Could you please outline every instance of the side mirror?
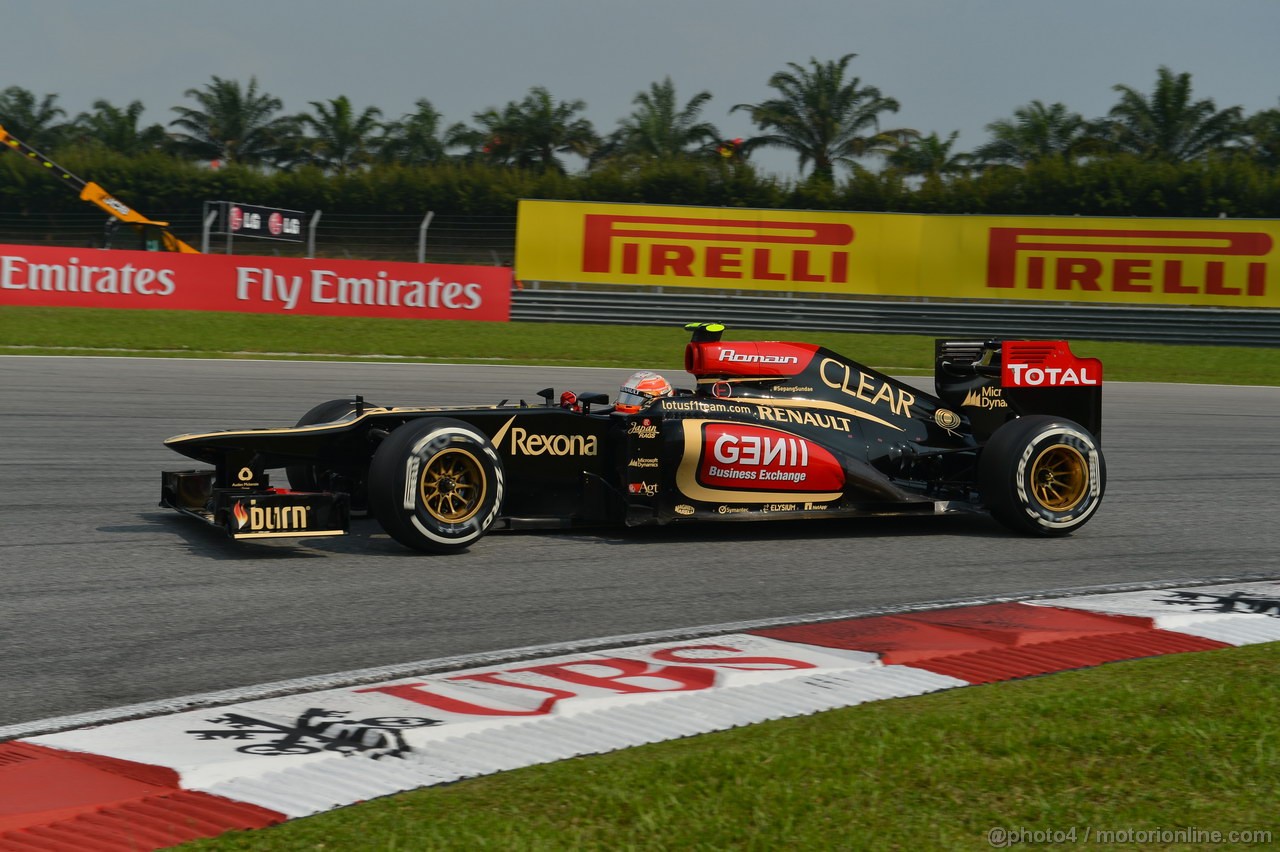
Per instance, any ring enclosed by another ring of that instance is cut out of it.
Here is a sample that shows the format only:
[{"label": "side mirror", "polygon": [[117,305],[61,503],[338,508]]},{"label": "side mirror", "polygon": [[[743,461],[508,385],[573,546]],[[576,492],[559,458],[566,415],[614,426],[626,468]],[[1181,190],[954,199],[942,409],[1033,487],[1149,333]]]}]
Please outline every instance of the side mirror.
[{"label": "side mirror", "polygon": [[609,404],[609,395],[598,392],[583,393],[578,395],[578,402],[584,406],[584,411],[589,409],[589,405]]},{"label": "side mirror", "polygon": [[537,395],[543,399],[546,405],[551,405],[554,394],[553,388],[549,387],[537,392]]}]

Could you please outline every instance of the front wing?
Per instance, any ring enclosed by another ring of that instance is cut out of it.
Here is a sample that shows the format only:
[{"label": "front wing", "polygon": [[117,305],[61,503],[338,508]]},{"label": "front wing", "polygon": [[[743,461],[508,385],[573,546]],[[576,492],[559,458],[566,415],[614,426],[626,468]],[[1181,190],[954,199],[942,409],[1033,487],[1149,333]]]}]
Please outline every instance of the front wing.
[{"label": "front wing", "polygon": [[166,471],[162,474],[161,505],[222,529],[233,539],[242,540],[346,535],[349,529],[349,499],[346,493],[307,493],[269,487],[265,475],[258,476],[253,483],[231,487],[217,487],[215,470],[188,470],[184,471]]}]

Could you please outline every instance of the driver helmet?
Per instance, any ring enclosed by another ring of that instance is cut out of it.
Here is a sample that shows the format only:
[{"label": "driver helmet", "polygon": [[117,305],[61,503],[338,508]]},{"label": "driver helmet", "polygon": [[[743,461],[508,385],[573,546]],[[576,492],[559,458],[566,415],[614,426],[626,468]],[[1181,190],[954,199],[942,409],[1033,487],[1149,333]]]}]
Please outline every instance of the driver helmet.
[{"label": "driver helmet", "polygon": [[615,407],[615,411],[626,413],[636,413],[653,398],[674,396],[674,390],[670,383],[662,376],[650,371],[639,371],[630,376],[622,386]]}]

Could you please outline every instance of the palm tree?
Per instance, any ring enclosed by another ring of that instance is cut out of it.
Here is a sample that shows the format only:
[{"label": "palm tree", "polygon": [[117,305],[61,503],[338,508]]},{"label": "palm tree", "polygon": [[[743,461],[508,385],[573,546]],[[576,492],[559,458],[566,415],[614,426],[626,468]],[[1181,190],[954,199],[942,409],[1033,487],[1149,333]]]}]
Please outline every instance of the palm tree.
[{"label": "palm tree", "polygon": [[66,115],[66,111],[55,105],[59,95],[49,93],[38,99],[33,92],[18,86],[11,86],[0,92],[0,125],[16,137],[35,148],[48,150],[56,147],[65,140],[70,125],[57,121]]},{"label": "palm tree", "polygon": [[1089,126],[1079,114],[1069,111],[1065,105],[1059,102],[1047,106],[1038,99],[1016,109],[1012,119],[1001,119],[988,124],[985,129],[991,134],[991,140],[974,151],[975,158],[986,162],[1020,165],[1052,158],[1068,159],[1087,150],[1089,143]]},{"label": "palm tree", "polygon": [[1280,109],[1274,108],[1255,113],[1244,121],[1244,152],[1252,159],[1266,166],[1274,168],[1280,165]]},{"label": "palm tree", "polygon": [[491,108],[473,116],[480,128],[472,129],[459,124],[451,127],[447,135],[447,144],[464,145],[470,148],[472,157],[480,156],[495,162],[526,168],[546,169],[564,173],[564,165],[558,155],[569,153],[588,158],[599,140],[589,120],[575,116],[587,106],[582,100],[555,102],[545,87],[533,87],[521,103],[509,102],[501,111]]},{"label": "palm tree", "polygon": [[1192,102],[1190,73],[1175,74],[1166,67],[1158,68],[1157,84],[1149,97],[1128,86],[1118,84],[1112,88],[1121,94],[1120,100],[1110,110],[1106,124],[1109,140],[1115,149],[1147,158],[1179,162],[1194,160],[1224,149],[1241,136],[1242,108],[1237,106],[1218,111],[1211,98]]},{"label": "palm tree", "polygon": [[626,160],[665,160],[680,159],[695,155],[712,153],[719,141],[719,132],[713,124],[699,120],[703,108],[712,97],[711,92],[703,91],[693,96],[683,107],[679,107],[674,85],[668,76],[661,82],[651,83],[648,91],[638,92],[632,101],[636,108],[602,144],[594,153],[593,163],[613,159]]},{"label": "palm tree", "polygon": [[309,102],[316,114],[302,114],[298,119],[301,126],[312,131],[312,135],[303,141],[307,160],[325,170],[341,174],[371,162],[376,145],[375,134],[383,128],[380,109],[369,106],[357,115],[348,97],[343,95],[326,102],[313,101]]},{"label": "palm tree", "polygon": [[905,144],[887,156],[887,164],[906,175],[915,175],[931,178],[941,178],[966,172],[973,160],[973,155],[965,153],[951,153],[959,132],[954,130],[944,142],[936,132]]},{"label": "palm tree", "polygon": [[504,139],[504,133],[512,132],[519,119],[517,104],[510,102],[500,112],[494,107],[472,115],[479,127],[472,127],[460,122],[451,125],[446,131],[444,141],[447,148],[462,148],[466,151],[459,158],[465,161],[482,162],[503,165],[511,164],[513,151],[508,138]]},{"label": "palm tree", "polygon": [[847,65],[857,55],[850,53],[835,61],[823,62],[811,57],[809,70],[788,62],[789,71],[775,72],[767,83],[781,95],[758,104],[737,104],[730,111],[747,110],[754,123],[767,133],[747,140],[745,148],[770,147],[790,149],[798,155],[801,170],[812,164],[812,178],[827,182],[833,181],[835,165],[842,163],[857,168],[856,159],[875,154],[888,154],[905,142],[920,136],[917,131],[906,129],[880,130],[880,117],[882,113],[899,111],[899,102],[886,97],[874,86],[863,86],[857,77],[846,80]]},{"label": "palm tree", "polygon": [[140,129],[139,122],[145,106],[135,99],[122,109],[103,99],[93,101],[93,113],[81,113],[74,121],[75,129],[83,141],[130,156],[160,149],[166,142],[168,138],[163,127],[156,123]]},{"label": "palm tree", "polygon": [[386,162],[394,162],[406,165],[425,165],[438,163],[445,159],[445,144],[441,137],[440,123],[442,116],[427,99],[418,99],[415,103],[415,111],[406,115],[399,120],[385,125],[385,130],[378,152],[378,158]]},{"label": "palm tree", "polygon": [[174,134],[177,145],[185,152],[198,158],[250,165],[281,162],[287,159],[296,145],[298,130],[296,119],[277,115],[284,105],[280,99],[258,91],[256,78],[252,77],[244,90],[238,81],[223,80],[215,75],[203,89],[189,89],[183,94],[196,100],[198,108],[178,106],[171,108],[180,116],[169,124],[184,131]]}]

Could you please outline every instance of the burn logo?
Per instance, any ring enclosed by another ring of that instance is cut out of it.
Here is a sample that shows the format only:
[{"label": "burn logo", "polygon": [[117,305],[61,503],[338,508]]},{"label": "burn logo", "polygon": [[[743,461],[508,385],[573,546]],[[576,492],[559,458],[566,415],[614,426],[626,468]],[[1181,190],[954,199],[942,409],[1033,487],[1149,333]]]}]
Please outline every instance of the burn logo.
[{"label": "burn logo", "polygon": [[310,508],[303,505],[277,505],[259,506],[256,499],[235,501],[231,511],[238,531],[259,532],[279,532],[302,531],[310,528]]}]

